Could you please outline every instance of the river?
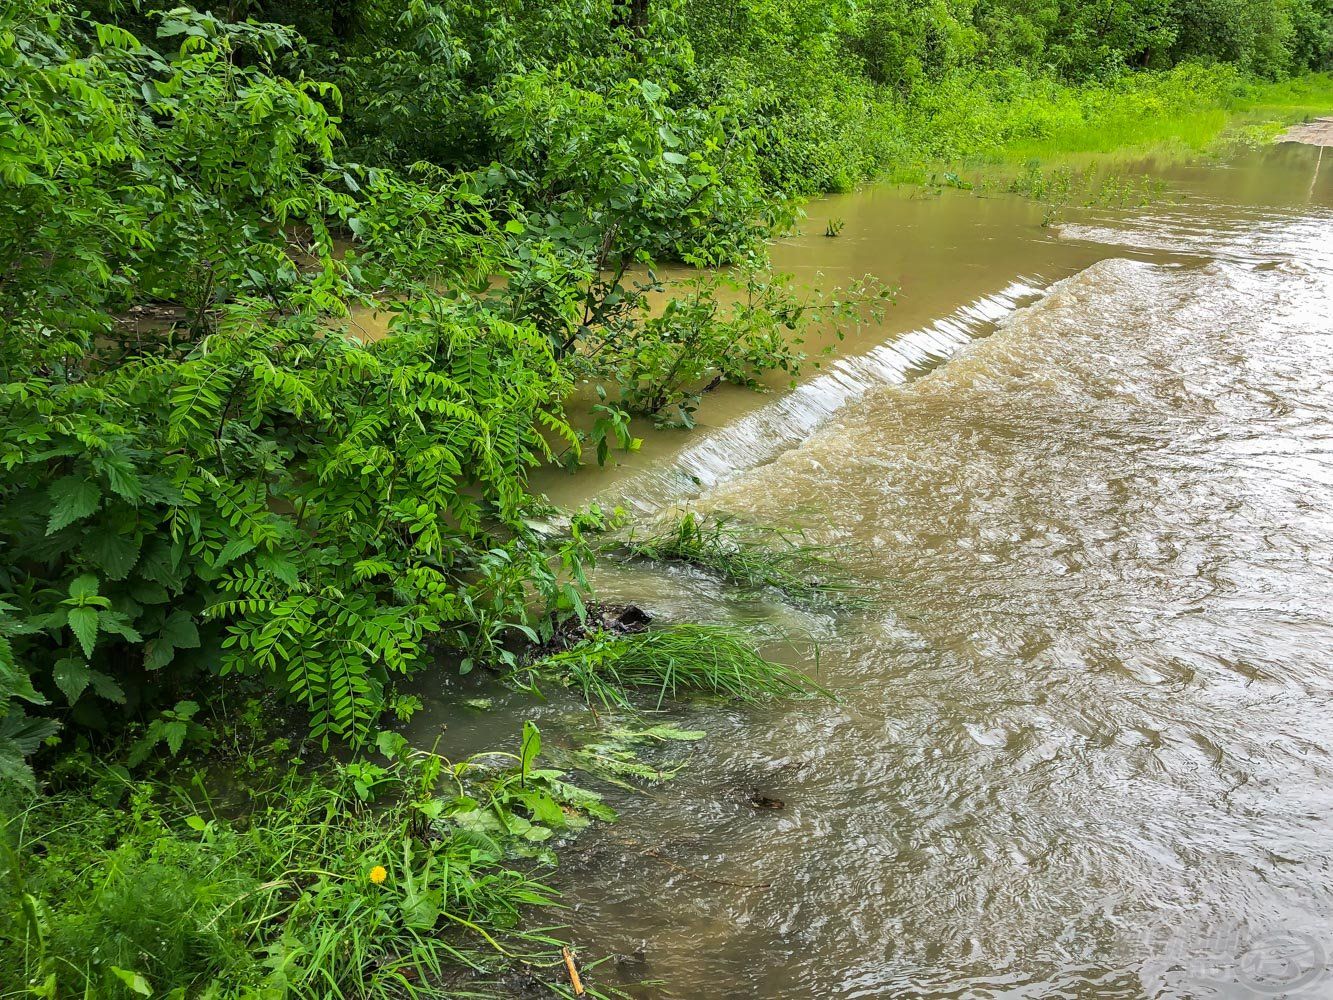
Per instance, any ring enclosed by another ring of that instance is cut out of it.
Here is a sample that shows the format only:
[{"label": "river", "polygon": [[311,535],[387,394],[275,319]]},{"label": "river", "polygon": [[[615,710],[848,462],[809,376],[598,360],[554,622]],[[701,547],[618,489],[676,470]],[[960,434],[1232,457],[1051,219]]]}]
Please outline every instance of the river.
[{"label": "river", "polygon": [[[804,236],[775,247],[778,267],[830,284],[868,272],[901,285],[900,304],[792,392],[723,392],[704,407],[700,432],[653,434],[641,455],[615,470],[542,483],[561,502],[618,501],[644,521],[680,505],[806,530],[877,596],[873,610],[822,616],[735,591],[696,571],[604,564],[595,580],[603,598],[634,600],[665,620],[763,621],[816,636],[820,648],[776,651],[819,677],[836,698],[739,707],[681,706],[669,717],[707,732],[674,782],[613,796],[622,821],[581,839],[555,878],[583,956],[616,955],[598,974],[636,996],[696,998],[919,997],[1238,997],[1333,994],[1333,190],[1314,147],[1287,145],[1239,153],[1222,162],[1126,164],[1166,182],[1162,196],[1142,207],[1072,208],[1058,225],[1042,226],[1043,207],[1014,197],[874,188],[817,204]],[[447,722],[446,749],[491,744],[528,714],[553,731],[587,724],[577,705],[494,692],[499,715],[451,710],[449,684],[411,724],[415,740],[429,744]],[[823,238],[824,216],[846,220],[842,237]],[[755,789],[786,807],[754,809]]]}]

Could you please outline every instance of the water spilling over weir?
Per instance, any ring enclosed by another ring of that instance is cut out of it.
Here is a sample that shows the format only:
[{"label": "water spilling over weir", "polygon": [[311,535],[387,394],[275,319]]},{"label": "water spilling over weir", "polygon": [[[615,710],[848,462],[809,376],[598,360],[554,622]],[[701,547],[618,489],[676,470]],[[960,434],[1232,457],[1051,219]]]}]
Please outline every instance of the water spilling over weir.
[{"label": "water spilling over weir", "polygon": [[742,469],[766,462],[805,439],[841,409],[878,386],[904,384],[912,375],[926,372],[978,338],[990,334],[1003,319],[1040,296],[1042,290],[1021,278],[994,294],[984,296],[929,325],[906,333],[863,354],[836,359],[826,370],[756,410],[723,427],[707,429],[667,469],[651,469],[626,482],[620,493],[622,502],[644,513],[698,494],[715,487]]}]

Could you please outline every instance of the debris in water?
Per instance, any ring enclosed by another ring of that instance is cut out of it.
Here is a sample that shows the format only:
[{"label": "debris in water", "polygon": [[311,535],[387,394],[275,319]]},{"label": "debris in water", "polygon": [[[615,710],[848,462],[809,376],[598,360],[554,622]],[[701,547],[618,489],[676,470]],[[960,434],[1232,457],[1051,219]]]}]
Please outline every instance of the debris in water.
[{"label": "debris in water", "polygon": [[575,996],[583,996],[585,992],[572,953],[568,947],[562,947],[562,954],[571,985]]},{"label": "debris in water", "polygon": [[770,797],[762,793],[757,789],[753,789],[750,793],[749,803],[754,809],[773,810],[781,810],[785,808],[785,801]]},{"label": "debris in water", "polygon": [[532,659],[537,659],[569,648],[593,635],[601,633],[620,636],[645,632],[654,619],[650,614],[634,604],[612,604],[595,603],[588,605],[585,619],[581,621],[575,616],[556,624],[552,638],[531,652]]}]

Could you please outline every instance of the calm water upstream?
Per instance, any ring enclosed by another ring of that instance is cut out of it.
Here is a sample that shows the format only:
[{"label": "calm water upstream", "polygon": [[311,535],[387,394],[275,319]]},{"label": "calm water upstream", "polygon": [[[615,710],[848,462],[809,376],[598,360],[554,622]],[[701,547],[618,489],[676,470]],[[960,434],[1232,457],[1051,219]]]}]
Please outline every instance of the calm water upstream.
[{"label": "calm water upstream", "polygon": [[[1211,166],[1156,168],[1172,195],[1143,209],[1079,211],[1059,228],[1042,229],[1040,208],[1013,199],[868,190],[817,206],[848,223],[841,239],[803,238],[778,248],[782,267],[839,278],[870,271],[904,288],[893,315],[793,393],[727,395],[709,403],[703,434],[654,437],[634,468],[547,484],[558,499],[617,498],[648,520],[674,504],[807,529],[882,599],[877,610],[824,618],[737,593],[698,572],[607,566],[598,573],[603,596],[636,601],[667,620],[764,620],[819,636],[821,656],[787,652],[838,697],[749,708],[685,707],[671,718],[708,732],[677,779],[641,794],[614,794],[623,821],[581,840],[556,877],[583,953],[623,956],[601,971],[647,997],[1178,997],[1333,996],[1333,162],[1315,178],[1316,148],[1282,146]],[[501,716],[458,717],[434,706],[413,722],[425,742],[447,721],[446,745],[473,748],[511,734],[531,703],[501,695]],[[580,723],[577,706],[557,700],[534,711],[544,726]],[[782,811],[752,808],[752,789],[786,802]]]}]

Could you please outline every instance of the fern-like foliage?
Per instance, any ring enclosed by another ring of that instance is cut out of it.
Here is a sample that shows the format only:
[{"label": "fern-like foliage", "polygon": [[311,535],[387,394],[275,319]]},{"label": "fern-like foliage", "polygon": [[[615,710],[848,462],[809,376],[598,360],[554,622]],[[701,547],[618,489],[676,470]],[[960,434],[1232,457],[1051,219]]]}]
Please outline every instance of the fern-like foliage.
[{"label": "fern-like foliage", "polygon": [[[85,22],[54,0],[9,0],[0,12],[0,164],[0,211],[8,228],[0,248],[0,415],[0,778],[31,782],[25,761],[60,719],[99,727],[198,692],[215,676],[249,675],[308,708],[316,734],[360,743],[371,732],[393,678],[427,665],[440,647],[503,659],[507,636],[567,597],[543,544],[524,523],[534,503],[525,486],[527,470],[551,455],[550,439],[578,443],[560,411],[568,384],[546,334],[501,299],[468,293],[502,265],[496,227],[476,196],[437,176],[427,183],[338,163],[337,90],[270,72],[291,32],[178,9],[159,18],[158,52],[124,30]],[[338,320],[375,288],[396,291],[391,336],[370,344],[343,334]],[[334,253],[335,227],[360,238],[350,254]],[[148,300],[159,304],[148,321],[129,310]]]}]

